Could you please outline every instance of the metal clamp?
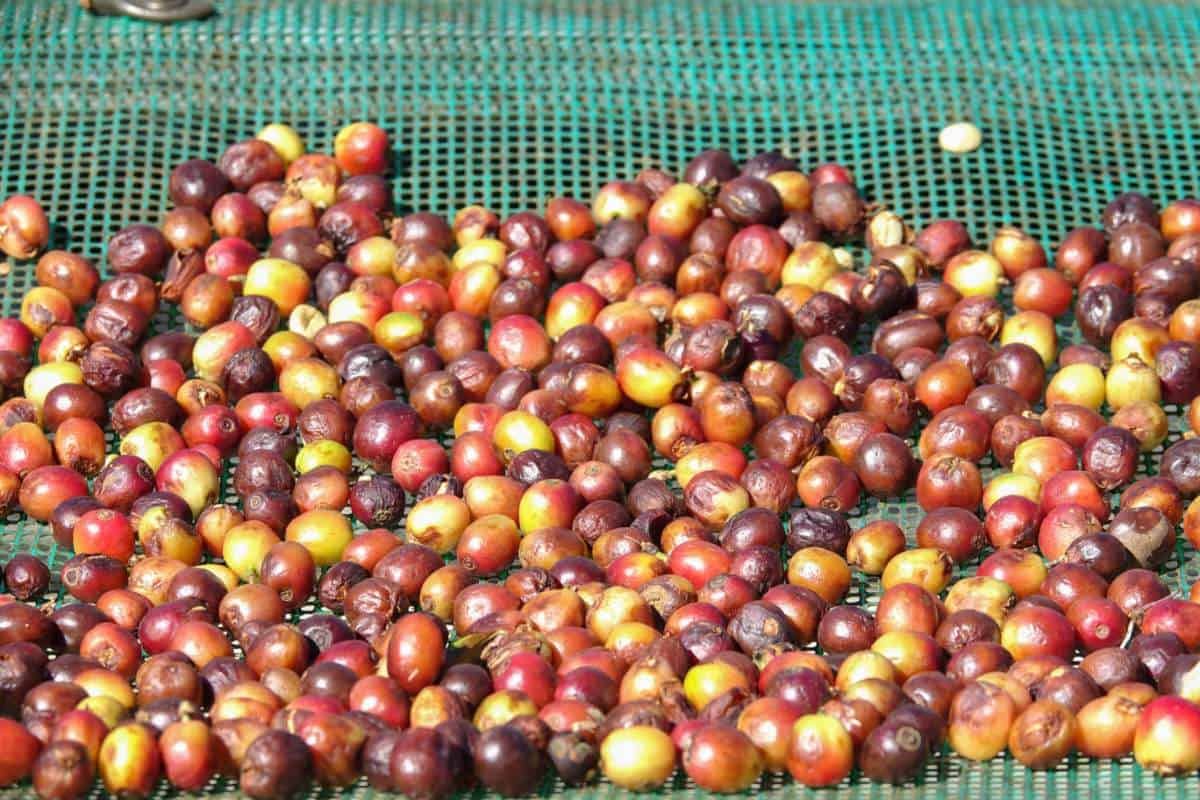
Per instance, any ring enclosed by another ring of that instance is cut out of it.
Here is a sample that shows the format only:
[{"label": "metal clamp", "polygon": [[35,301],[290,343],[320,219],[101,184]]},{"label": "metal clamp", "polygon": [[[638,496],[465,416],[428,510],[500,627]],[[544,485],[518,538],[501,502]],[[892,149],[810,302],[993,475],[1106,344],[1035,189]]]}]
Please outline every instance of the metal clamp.
[{"label": "metal clamp", "polygon": [[211,0],[80,0],[82,7],[91,12],[100,15],[121,15],[154,22],[166,23],[204,18],[214,13],[215,8]]}]

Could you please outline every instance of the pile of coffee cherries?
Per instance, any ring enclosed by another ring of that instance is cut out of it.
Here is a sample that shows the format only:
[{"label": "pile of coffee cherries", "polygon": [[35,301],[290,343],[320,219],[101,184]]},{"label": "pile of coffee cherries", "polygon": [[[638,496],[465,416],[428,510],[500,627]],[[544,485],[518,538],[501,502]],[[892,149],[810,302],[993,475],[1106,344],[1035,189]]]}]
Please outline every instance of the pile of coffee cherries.
[{"label": "pile of coffee cherries", "polygon": [[[338,132],[332,156],[310,152],[285,124],[171,171],[163,219],[120,229],[107,243],[105,275],[80,254],[50,250],[48,219],[34,199],[17,195],[0,205],[0,247],[36,276],[17,317],[0,321],[0,506],[50,528],[64,558],[58,575],[29,553],[7,561],[0,633],[0,784],[26,780],[46,800],[82,797],[98,778],[111,794],[149,796],[161,781],[196,792],[224,774],[253,798],[287,798],[360,781],[414,798],[442,798],[478,785],[507,796],[535,793],[552,772],[571,786],[603,778],[626,790],[656,789],[681,772],[705,791],[746,791],[768,770],[816,788],[860,776],[887,784],[909,782],[944,744],[966,760],[1010,754],[1029,768],[1052,768],[1072,752],[1184,775],[1200,765],[1200,596],[1175,597],[1158,573],[1200,529],[1200,202],[1121,194],[1095,226],[1070,231],[1053,254],[1015,227],[975,244],[961,222],[939,219],[914,232],[896,212],[865,202],[846,168],[829,163],[808,171],[776,151],[737,164],[724,150],[703,151],[676,176],[655,169],[601,187],[589,204],[565,196],[508,217],[471,205],[448,221],[432,213],[393,214],[388,134],[368,122]],[[861,504],[913,496],[924,515],[914,529],[857,515]],[[1085,343],[1061,347],[1055,326],[1073,315]]]}]

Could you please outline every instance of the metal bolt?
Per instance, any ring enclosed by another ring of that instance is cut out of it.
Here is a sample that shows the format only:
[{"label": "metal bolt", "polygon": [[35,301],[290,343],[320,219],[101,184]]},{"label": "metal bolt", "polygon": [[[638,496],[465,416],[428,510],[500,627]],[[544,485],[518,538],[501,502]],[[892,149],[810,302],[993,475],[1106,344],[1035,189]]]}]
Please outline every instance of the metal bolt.
[{"label": "metal bolt", "polygon": [[126,16],[149,21],[164,23],[205,18],[213,13],[215,9],[211,0],[80,0],[82,7],[91,12],[100,15]]}]

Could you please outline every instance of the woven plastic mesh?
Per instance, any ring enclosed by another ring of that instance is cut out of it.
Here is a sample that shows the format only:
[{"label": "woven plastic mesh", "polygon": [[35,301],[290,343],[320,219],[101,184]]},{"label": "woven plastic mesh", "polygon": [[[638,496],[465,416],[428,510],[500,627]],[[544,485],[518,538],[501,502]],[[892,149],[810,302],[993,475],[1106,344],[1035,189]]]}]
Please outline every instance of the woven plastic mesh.
[{"label": "woven plastic mesh", "polygon": [[[1074,225],[1094,223],[1107,200],[1120,189],[1141,189],[1161,202],[1197,192],[1200,78],[1194,56],[1200,13],[1184,4],[939,2],[810,4],[731,2],[447,2],[219,0],[219,17],[169,27],[87,15],[68,0],[8,0],[0,5],[0,85],[7,100],[0,114],[0,191],[31,193],[45,204],[55,225],[52,243],[103,261],[105,240],[123,224],[157,220],[166,206],[165,178],[172,165],[191,156],[215,158],[224,146],[277,119],[294,125],[315,149],[328,150],[335,130],[353,119],[373,119],[394,134],[398,152],[395,188],[400,206],[448,213],[475,201],[504,212],[540,207],[555,193],[586,197],[605,180],[656,165],[675,170],[704,146],[725,146],[739,156],[777,147],[808,166],[835,160],[850,166],[868,195],[918,224],[947,214],[964,220],[980,239],[1011,222],[1051,244]],[[853,777],[838,788],[815,792],[769,775],[749,794],[912,798],[1050,796],[1196,796],[1200,779],[1158,779],[1131,763],[1072,758],[1054,770],[1035,773],[1006,758],[975,765],[944,753],[932,759],[916,783],[893,789]],[[0,558],[29,550],[61,563],[48,530],[14,513],[2,527]],[[984,129],[984,146],[966,157],[943,153],[935,142],[940,127],[967,118]],[[864,503],[859,518],[893,517],[911,534],[921,513],[911,499]],[[0,279],[2,313],[14,314],[33,271],[22,265]],[[1185,591],[1200,570],[1200,558],[1183,544],[1167,572],[1172,586]],[[606,784],[571,791],[547,778],[541,794],[612,797],[623,793]],[[879,588],[862,579],[851,589],[850,602],[873,604]],[[665,790],[678,797],[703,795],[679,772]],[[219,780],[210,794],[236,793],[236,784]],[[162,311],[156,332],[179,322]],[[1065,343],[1075,336],[1067,323],[1059,329]],[[350,796],[374,795],[363,783]]]}]

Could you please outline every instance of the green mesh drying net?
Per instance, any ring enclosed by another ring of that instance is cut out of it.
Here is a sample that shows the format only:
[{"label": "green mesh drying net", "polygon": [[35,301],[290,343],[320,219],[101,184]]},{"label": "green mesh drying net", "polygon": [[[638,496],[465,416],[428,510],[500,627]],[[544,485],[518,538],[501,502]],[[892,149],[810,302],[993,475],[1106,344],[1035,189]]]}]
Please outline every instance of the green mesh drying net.
[{"label": "green mesh drying net", "polygon": [[[55,226],[52,243],[103,261],[106,238],[126,223],[156,221],[166,205],[166,177],[172,165],[190,157],[211,157],[273,120],[292,123],[315,149],[329,150],[333,134],[350,120],[369,119],[391,131],[398,145],[396,199],[403,207],[448,213],[476,201],[506,213],[541,206],[556,193],[588,197],[603,181],[656,165],[676,170],[701,148],[722,145],[741,157],[776,147],[808,166],[834,160],[850,166],[867,195],[918,225],[943,215],[960,218],[983,240],[1002,224],[1016,224],[1050,244],[1075,225],[1094,223],[1107,200],[1120,189],[1140,189],[1162,202],[1197,192],[1200,92],[1194,45],[1200,38],[1200,11],[1186,3],[983,2],[827,3],[722,1],[542,2],[219,0],[220,15],[206,21],[168,26],[89,16],[68,0],[8,0],[0,6],[0,81],[6,101],[0,116],[0,192],[28,192],[43,201]],[[891,788],[855,778],[818,793],[769,775],[746,796],[835,796],[849,798],[1196,797],[1200,779],[1158,779],[1132,763],[1071,758],[1053,771],[1031,772],[1007,757],[975,765],[944,753],[930,760],[919,781]],[[0,560],[22,550],[62,563],[47,527],[13,514],[2,525]],[[940,128],[966,118],[984,130],[983,148],[961,157],[936,147]],[[854,523],[880,517],[895,519],[910,535],[921,514],[910,496],[897,502],[864,502]],[[1171,586],[1185,592],[1200,568],[1193,548],[1182,544],[1166,571]],[[3,314],[13,314],[34,276],[20,265],[0,280]],[[543,796],[617,797],[624,793],[606,784],[574,791],[546,778]],[[661,793],[690,798],[704,794],[679,773]],[[859,580],[848,602],[874,604],[878,585]],[[163,310],[155,321],[155,332],[181,324],[177,315]],[[237,795],[235,783],[220,780],[208,788],[211,796]],[[343,794],[359,797],[375,794],[362,782]],[[1071,324],[1059,327],[1064,344],[1076,336]],[[30,796],[26,786],[4,796]]]}]

